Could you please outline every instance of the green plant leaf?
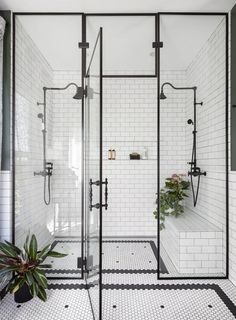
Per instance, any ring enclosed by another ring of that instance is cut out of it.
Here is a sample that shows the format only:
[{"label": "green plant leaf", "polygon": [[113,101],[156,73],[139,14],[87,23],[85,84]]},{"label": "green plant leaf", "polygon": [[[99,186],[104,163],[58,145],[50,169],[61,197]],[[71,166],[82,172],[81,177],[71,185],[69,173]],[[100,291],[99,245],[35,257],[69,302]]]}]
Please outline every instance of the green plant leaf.
[{"label": "green plant leaf", "polygon": [[5,267],[1,269],[0,270],[0,278],[1,278],[8,274],[8,273],[10,274],[12,272],[16,271],[18,268],[15,266],[8,266],[10,267]]},{"label": "green plant leaf", "polygon": [[31,240],[29,246],[29,255],[32,260],[35,260],[37,256],[37,240],[34,234],[33,234],[31,238]]},{"label": "green plant leaf", "polygon": [[34,280],[31,272],[26,272],[25,275],[27,283],[29,287],[31,286]]},{"label": "green plant leaf", "polygon": [[14,248],[15,247],[13,247],[10,245],[4,243],[0,243],[0,250],[8,256],[13,257],[15,257],[15,259],[18,255]]},{"label": "green plant leaf", "polygon": [[66,257],[68,255],[66,254],[65,254],[53,251],[49,251],[48,254],[48,256],[56,258]]},{"label": "green plant leaf", "polygon": [[26,240],[23,247],[24,247],[25,251],[27,254],[28,256],[29,254],[29,249],[28,245],[29,239],[29,233],[26,238]]},{"label": "green plant leaf", "polygon": [[17,292],[23,285],[25,282],[25,278],[19,277],[17,278],[16,278],[14,282],[12,284],[10,288],[10,292],[13,293]]},{"label": "green plant leaf", "polygon": [[33,281],[31,286],[30,287],[30,291],[32,295],[33,296],[37,296],[39,289],[38,283],[35,281]]},{"label": "green plant leaf", "polygon": [[14,259],[14,260],[11,258],[9,258],[5,256],[1,257],[0,258],[0,265],[8,266],[10,265],[14,265],[14,264],[17,260]]},{"label": "green plant leaf", "polygon": [[49,251],[50,251],[51,246],[50,244],[45,247],[38,253],[37,258],[41,260],[42,261],[44,261],[47,256]]},{"label": "green plant leaf", "polygon": [[38,270],[40,269],[35,269],[33,272],[33,276],[34,278],[37,282],[40,288],[41,287],[43,288],[46,289],[48,285],[47,283],[47,279],[43,271]]},{"label": "green plant leaf", "polygon": [[38,294],[37,295],[41,300],[45,302],[47,299],[47,295],[45,289],[41,287],[39,287]]},{"label": "green plant leaf", "polygon": [[12,247],[12,250],[13,248],[18,255],[19,253],[20,255],[21,251],[18,247],[11,243],[5,240],[5,243],[11,247]]}]

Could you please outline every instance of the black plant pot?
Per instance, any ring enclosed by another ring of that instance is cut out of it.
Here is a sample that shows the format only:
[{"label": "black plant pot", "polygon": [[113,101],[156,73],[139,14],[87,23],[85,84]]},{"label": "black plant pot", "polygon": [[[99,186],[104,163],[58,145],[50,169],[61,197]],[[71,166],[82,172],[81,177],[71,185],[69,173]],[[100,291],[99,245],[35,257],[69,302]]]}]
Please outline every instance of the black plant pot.
[{"label": "black plant pot", "polygon": [[25,282],[24,285],[14,294],[14,298],[15,302],[19,303],[23,303],[31,300],[33,297],[30,292],[28,285]]}]

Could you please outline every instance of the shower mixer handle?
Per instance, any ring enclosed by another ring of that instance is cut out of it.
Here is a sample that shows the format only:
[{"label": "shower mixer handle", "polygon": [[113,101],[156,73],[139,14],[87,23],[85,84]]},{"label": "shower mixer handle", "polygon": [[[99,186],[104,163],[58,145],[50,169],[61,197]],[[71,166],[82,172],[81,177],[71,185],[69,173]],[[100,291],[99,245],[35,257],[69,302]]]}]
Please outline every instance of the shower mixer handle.
[{"label": "shower mixer handle", "polygon": [[53,167],[53,163],[51,162],[46,162],[46,166],[45,169],[46,173],[48,176],[52,176]]},{"label": "shower mixer handle", "polygon": [[34,176],[41,176],[46,177],[47,176],[47,172],[45,171],[41,171],[37,172],[34,172]]}]

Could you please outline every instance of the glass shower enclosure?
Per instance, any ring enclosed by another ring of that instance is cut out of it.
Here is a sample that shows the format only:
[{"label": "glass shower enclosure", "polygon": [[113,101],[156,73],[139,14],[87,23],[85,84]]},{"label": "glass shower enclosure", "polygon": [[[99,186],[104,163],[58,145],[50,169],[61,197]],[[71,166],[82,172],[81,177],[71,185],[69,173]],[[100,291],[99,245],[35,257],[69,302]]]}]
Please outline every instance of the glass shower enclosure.
[{"label": "glass shower enclosure", "polygon": [[[92,306],[94,317],[96,319],[101,319],[102,279],[102,261],[101,257],[102,253],[102,213],[103,207],[107,208],[107,179],[103,183],[102,168],[102,28],[100,28],[88,67],[85,79],[85,104],[84,115],[85,133],[84,137],[85,173],[85,225],[86,229],[85,238],[85,263],[86,279]],[[105,193],[105,199],[103,199],[103,188]]]},{"label": "glass shower enclosure", "polygon": [[226,278],[228,271],[228,145],[228,88],[227,79],[228,75],[227,20],[227,14],[192,14],[164,13],[159,15],[159,36],[164,45],[159,51],[159,122],[158,126],[159,134],[159,175],[158,180],[159,236],[159,257],[165,264],[168,271],[164,273],[159,273],[159,278]]}]

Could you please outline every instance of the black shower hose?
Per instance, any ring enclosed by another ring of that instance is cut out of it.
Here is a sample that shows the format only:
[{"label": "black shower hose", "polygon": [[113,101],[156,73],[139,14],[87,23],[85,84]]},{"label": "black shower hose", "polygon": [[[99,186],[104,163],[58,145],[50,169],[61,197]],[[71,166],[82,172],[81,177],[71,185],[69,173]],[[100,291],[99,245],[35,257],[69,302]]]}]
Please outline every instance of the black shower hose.
[{"label": "black shower hose", "polygon": [[[192,193],[193,197],[193,201],[194,207],[196,206],[198,198],[200,183],[200,179],[201,175],[199,173],[198,177],[197,188],[196,193],[195,190],[193,180],[193,174],[192,174],[191,175],[191,179],[190,177],[191,185]],[[194,159],[195,150],[194,143],[193,144],[192,152],[191,169],[191,174],[193,169],[193,163],[195,162]]]}]

